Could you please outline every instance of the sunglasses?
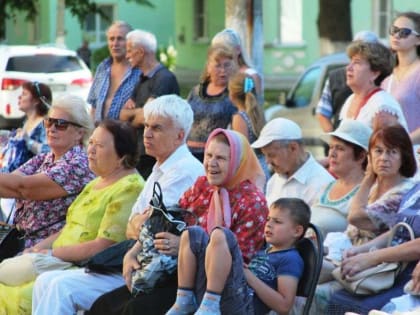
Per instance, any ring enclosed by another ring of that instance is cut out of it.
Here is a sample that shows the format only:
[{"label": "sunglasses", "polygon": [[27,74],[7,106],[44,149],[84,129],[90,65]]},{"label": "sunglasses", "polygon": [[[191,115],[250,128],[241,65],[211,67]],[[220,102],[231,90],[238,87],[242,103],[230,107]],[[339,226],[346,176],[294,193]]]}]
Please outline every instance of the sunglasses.
[{"label": "sunglasses", "polygon": [[417,32],[411,29],[407,28],[400,28],[396,26],[392,25],[389,30],[389,34],[393,36],[395,36],[397,33],[400,38],[406,38],[410,35],[412,34],[416,36],[420,36],[420,34]]},{"label": "sunglasses", "polygon": [[82,127],[82,126],[76,123],[72,122],[62,119],[48,118],[44,118],[43,122],[45,127],[47,128],[51,128],[54,125],[56,129],[60,131],[66,131],[70,124],[71,125],[78,127]]},{"label": "sunglasses", "polygon": [[33,85],[34,87],[38,97],[41,102],[48,108],[52,107],[51,106],[47,101],[46,97],[42,95],[39,82],[35,81],[34,80]]}]

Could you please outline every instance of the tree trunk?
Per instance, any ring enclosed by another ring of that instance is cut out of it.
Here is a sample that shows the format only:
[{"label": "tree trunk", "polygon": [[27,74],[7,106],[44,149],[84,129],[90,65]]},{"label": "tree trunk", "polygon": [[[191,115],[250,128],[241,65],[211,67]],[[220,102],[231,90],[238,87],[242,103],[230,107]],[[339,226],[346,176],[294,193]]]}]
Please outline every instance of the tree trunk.
[{"label": "tree trunk", "polygon": [[262,8],[262,0],[225,0],[225,26],[228,28],[232,28],[237,31],[241,38],[244,47],[251,59],[256,70],[262,75],[263,71],[263,46],[264,42],[263,31]]},{"label": "tree trunk", "polygon": [[339,51],[343,51],[347,45],[352,39],[351,22],[351,0],[319,0],[319,13],[317,22],[320,41],[320,53],[323,55]]},{"label": "tree trunk", "polygon": [[59,46],[65,46],[65,0],[58,0],[57,3],[57,9],[56,30],[56,44]]}]

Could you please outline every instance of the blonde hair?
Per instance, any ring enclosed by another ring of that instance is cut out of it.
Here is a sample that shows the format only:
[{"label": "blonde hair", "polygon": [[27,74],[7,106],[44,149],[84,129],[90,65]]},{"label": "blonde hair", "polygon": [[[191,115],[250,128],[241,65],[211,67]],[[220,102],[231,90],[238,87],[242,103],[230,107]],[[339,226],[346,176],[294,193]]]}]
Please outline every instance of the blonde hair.
[{"label": "blonde hair", "polygon": [[232,96],[240,102],[244,108],[246,113],[250,117],[253,133],[258,137],[262,128],[265,124],[265,120],[263,112],[256,98],[255,93],[255,87],[248,91],[244,91],[245,80],[252,80],[252,78],[244,73],[238,72],[229,79],[228,89]]},{"label": "blonde hair", "polygon": [[212,46],[222,44],[226,45],[234,49],[238,49],[239,53],[237,58],[239,66],[246,66],[249,68],[253,68],[252,62],[250,60],[242,44],[242,42],[238,32],[231,28],[226,28],[214,36],[211,43]]},{"label": "blonde hair", "polygon": [[79,125],[83,127],[84,133],[82,140],[82,144],[86,147],[90,136],[94,128],[92,120],[90,115],[87,109],[88,104],[80,97],[75,95],[71,95],[67,94],[60,97],[54,100],[50,110],[57,108],[63,111],[70,116],[70,121]]},{"label": "blonde hair", "polygon": [[220,45],[216,45],[209,47],[207,54],[207,58],[205,66],[200,78],[201,83],[202,82],[208,82],[210,77],[208,72],[207,69],[209,63],[213,60],[217,60],[221,58],[226,58],[232,60],[234,63],[235,68],[237,65],[236,63],[234,50],[228,46],[219,44]]}]

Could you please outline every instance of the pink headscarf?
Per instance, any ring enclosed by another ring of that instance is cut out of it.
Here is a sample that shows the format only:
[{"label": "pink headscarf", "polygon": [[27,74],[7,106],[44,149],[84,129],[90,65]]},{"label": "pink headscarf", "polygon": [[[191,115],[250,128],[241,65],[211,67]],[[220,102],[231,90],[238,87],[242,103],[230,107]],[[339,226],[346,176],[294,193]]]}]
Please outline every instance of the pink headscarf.
[{"label": "pink headscarf", "polygon": [[235,187],[245,180],[249,180],[262,191],[265,183],[265,175],[256,156],[247,139],[241,134],[235,131],[218,128],[213,131],[209,136],[205,146],[206,151],[209,144],[215,136],[222,133],[227,139],[230,147],[230,153],[229,170],[224,182],[220,186],[215,187],[209,208],[207,223],[207,231],[210,233],[215,226],[224,226],[230,229],[232,214],[229,199],[229,195],[227,189],[231,189]]}]

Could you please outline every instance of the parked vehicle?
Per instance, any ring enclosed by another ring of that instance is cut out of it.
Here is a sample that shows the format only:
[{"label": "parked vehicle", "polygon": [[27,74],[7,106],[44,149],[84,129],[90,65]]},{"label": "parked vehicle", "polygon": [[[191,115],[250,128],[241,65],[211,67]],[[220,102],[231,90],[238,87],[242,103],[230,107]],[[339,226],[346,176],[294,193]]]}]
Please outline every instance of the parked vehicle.
[{"label": "parked vehicle", "polygon": [[18,109],[18,97],[21,93],[21,85],[26,81],[37,81],[49,85],[53,93],[53,98],[65,93],[71,93],[82,97],[86,100],[92,81],[92,75],[90,70],[77,54],[71,50],[49,46],[0,46],[0,129],[9,128],[20,126],[24,113]]},{"label": "parked vehicle", "polygon": [[267,121],[277,117],[282,117],[290,119],[296,122],[302,129],[305,144],[314,155],[319,158],[324,155],[323,142],[318,138],[323,132],[315,116],[315,112],[317,104],[320,98],[327,78],[331,70],[348,65],[349,59],[345,53],[337,53],[320,58],[308,67],[298,79],[288,94],[284,105],[279,104],[270,106],[265,112],[265,117]]}]

